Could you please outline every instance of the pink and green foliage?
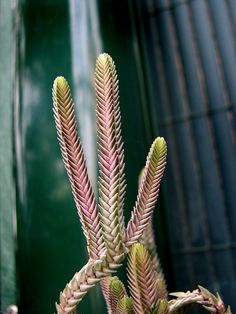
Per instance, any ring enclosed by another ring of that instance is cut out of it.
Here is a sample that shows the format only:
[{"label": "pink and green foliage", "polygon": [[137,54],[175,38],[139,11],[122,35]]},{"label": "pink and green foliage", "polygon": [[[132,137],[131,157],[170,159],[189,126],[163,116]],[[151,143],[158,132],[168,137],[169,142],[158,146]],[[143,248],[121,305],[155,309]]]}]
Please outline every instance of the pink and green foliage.
[{"label": "pink and green foliage", "polygon": [[[209,312],[221,314],[225,313],[230,314],[230,307],[226,311],[223,303],[219,296],[215,296],[205,289],[200,287],[192,292],[171,294],[177,297],[169,301],[165,281],[156,251],[152,226],[152,214],[159,193],[160,185],[166,163],[167,148],[165,140],[159,136],[155,139],[150,149],[140,181],[136,203],[131,214],[131,218],[126,228],[124,221],[124,202],[126,183],[125,184],[123,143],[121,133],[121,118],[119,106],[119,97],[118,82],[115,65],[111,57],[105,53],[98,56],[95,73],[95,81],[98,151],[99,176],[98,180],[99,192],[99,198],[97,203],[88,176],[83,151],[77,129],[77,125],[74,112],[74,106],[67,81],[62,77],[57,77],[54,82],[53,89],[53,108],[57,131],[62,157],[70,182],[74,199],[87,243],[88,261],[80,271],[76,273],[60,294],[59,302],[56,306],[57,314],[75,314],[77,306],[89,290],[93,288],[96,284],[100,284],[106,301],[109,314],[177,313],[181,307],[192,303],[198,303],[204,306]],[[116,277],[111,276],[119,268],[128,254],[128,261],[127,271],[130,297],[127,293],[124,284]]]},{"label": "pink and green foliage", "polygon": [[128,277],[129,287],[132,298],[134,301],[134,305],[135,313],[151,313],[151,311],[155,306],[158,297],[157,282],[158,275],[154,268],[154,264],[152,262],[151,257],[146,248],[142,244],[137,243],[132,246],[129,254],[128,265]]},{"label": "pink and green foliage", "polygon": [[[159,192],[160,182],[164,172],[167,152],[165,140],[161,138],[155,139],[148,155],[143,177],[138,194],[137,201],[127,228],[125,228],[123,212],[125,188],[123,144],[121,134],[121,118],[119,108],[118,80],[114,63],[111,57],[106,54],[101,54],[98,58],[96,65],[95,78],[95,87],[97,107],[98,156],[99,164],[99,197],[97,206],[88,176],[82,148],[78,134],[74,111],[74,107],[68,83],[62,76],[55,79],[53,87],[53,105],[57,131],[63,160],[69,177],[76,206],[87,242],[89,259],[87,264],[75,275],[60,295],[60,302],[57,306],[57,313],[74,313],[77,306],[87,292],[96,284],[119,268],[128,252],[131,245],[141,236],[151,219],[154,206]],[[120,304],[120,309],[130,304],[129,300],[125,298]]]},{"label": "pink and green foliage", "polygon": [[[187,307],[193,304],[198,304],[203,306],[209,313],[224,314],[232,314],[229,306],[226,308],[219,294],[214,295],[206,289],[200,286],[195,291],[180,292],[170,293],[169,296],[176,297],[169,300],[165,284],[164,276],[160,268],[160,265],[158,261],[158,268],[155,267],[158,256],[151,255],[148,249],[143,244],[135,243],[132,246],[128,254],[128,263],[127,267],[129,291],[131,295],[132,305],[129,309],[129,312],[125,309],[123,313],[146,314],[152,313],[159,314],[166,314],[170,313],[177,314],[183,313]],[[117,314],[117,298],[123,299],[124,293],[128,299],[128,295],[123,287],[122,282],[116,277],[110,277],[106,282],[107,287],[106,288],[109,293],[109,298],[105,298],[109,314]],[[115,305],[111,300],[116,300]],[[116,291],[123,291],[120,294]],[[116,288],[120,286],[120,290]]]},{"label": "pink and green foliage", "polygon": [[[111,277],[112,276],[105,278],[106,281],[104,285],[105,286],[107,287],[107,293],[104,294],[105,296],[106,302],[108,309],[108,313],[112,313],[116,312],[117,307],[120,300],[124,298],[126,296],[128,296],[124,285],[119,279],[117,276]],[[103,292],[104,293],[104,289]]]}]

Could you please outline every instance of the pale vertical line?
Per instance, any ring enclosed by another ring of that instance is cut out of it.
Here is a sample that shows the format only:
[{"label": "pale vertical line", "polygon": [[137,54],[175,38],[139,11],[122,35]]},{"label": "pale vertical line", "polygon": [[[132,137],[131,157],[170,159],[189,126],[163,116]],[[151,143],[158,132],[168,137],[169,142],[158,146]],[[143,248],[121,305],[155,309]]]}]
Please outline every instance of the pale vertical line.
[{"label": "pale vertical line", "polygon": [[94,50],[96,57],[101,53],[103,52],[103,48],[100,30],[100,26],[99,22],[98,13],[97,1],[95,0],[88,0],[87,2],[88,4],[90,21],[91,25],[91,31],[92,31],[91,35],[93,43]]},{"label": "pale vertical line", "polygon": [[94,191],[97,191],[97,162],[96,133],[95,102],[95,98],[93,76],[96,58],[101,51],[101,42],[99,30],[99,22],[97,13],[96,0],[70,0],[70,18],[72,62],[73,87],[73,91],[75,106],[75,112],[78,119],[80,136],[84,151],[89,175]]}]

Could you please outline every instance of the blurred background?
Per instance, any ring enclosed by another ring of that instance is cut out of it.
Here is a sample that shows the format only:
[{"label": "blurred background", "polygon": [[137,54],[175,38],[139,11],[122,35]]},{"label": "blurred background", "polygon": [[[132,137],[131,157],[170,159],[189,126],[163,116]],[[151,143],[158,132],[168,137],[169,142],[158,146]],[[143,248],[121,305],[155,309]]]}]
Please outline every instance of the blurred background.
[{"label": "blurred background", "polygon": [[[146,155],[155,136],[165,136],[168,146],[168,164],[154,218],[154,222],[158,248],[170,291],[195,289],[199,283],[213,292],[218,291],[227,303],[232,305],[232,312],[236,311],[236,79],[236,0],[77,0],[0,0],[0,309],[4,312],[9,304],[16,303],[19,307],[19,313],[30,314],[54,313],[54,303],[65,285],[87,260],[86,247],[67,178],[62,163],[53,119],[51,93],[53,81],[57,75],[64,75],[70,83],[75,103],[81,137],[86,155],[89,172],[95,191],[97,174],[95,108],[93,77],[96,58],[100,52],[108,52],[115,61],[119,77],[123,135],[125,152],[127,186],[125,213],[127,220],[136,198],[138,175],[145,162]],[[99,289],[94,289],[83,301],[79,307],[80,313],[105,313],[105,305]]]}]

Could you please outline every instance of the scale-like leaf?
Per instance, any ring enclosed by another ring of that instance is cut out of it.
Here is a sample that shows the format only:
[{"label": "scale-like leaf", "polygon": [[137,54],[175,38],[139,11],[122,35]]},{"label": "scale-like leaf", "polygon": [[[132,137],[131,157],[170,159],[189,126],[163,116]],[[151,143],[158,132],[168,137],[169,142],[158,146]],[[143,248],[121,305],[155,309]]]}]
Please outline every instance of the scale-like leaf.
[{"label": "scale-like leaf", "polygon": [[91,260],[78,272],[74,276],[70,282],[68,283],[63,291],[60,295],[60,304],[56,304],[57,312],[59,314],[71,314],[75,312],[77,306],[81,301],[82,299],[87,293],[90,290],[105,277],[109,275],[112,271],[109,266],[105,259],[103,260],[97,260],[95,261]]},{"label": "scale-like leaf", "polygon": [[129,296],[125,296],[118,302],[116,310],[113,314],[131,314],[135,313],[133,311],[133,302],[132,298],[128,297]]},{"label": "scale-like leaf", "polygon": [[[126,232],[124,225],[123,211],[125,187],[123,145],[121,135],[121,127],[119,107],[118,82],[114,64],[110,56],[102,53],[98,58],[96,66],[95,79],[97,107],[98,145],[99,165],[100,169],[99,176],[99,214],[98,216],[95,200],[88,177],[83,153],[77,131],[74,109],[68,84],[64,78],[60,77],[55,80],[53,90],[54,113],[56,122],[57,131],[64,163],[71,183],[73,194],[87,240],[90,259],[86,265],[75,275],[60,295],[60,303],[56,305],[58,314],[75,314],[77,306],[87,292],[97,283],[102,281],[106,284],[105,278],[118,269],[128,251],[128,247],[141,236],[150,219],[159,188],[160,180],[164,171],[166,148],[164,140],[160,138],[156,139],[149,154],[135,209]],[[125,295],[117,297],[117,304],[116,313],[133,313],[132,300]],[[104,289],[105,296],[110,297]],[[125,244],[125,238],[128,239]],[[149,291],[149,295],[153,294]]]},{"label": "scale-like leaf", "polygon": [[79,137],[77,131],[77,126],[74,111],[74,107],[68,83],[62,76],[55,79],[53,87],[53,107],[58,137],[60,144],[61,151],[65,167],[70,180],[74,198],[83,228],[88,244],[88,251],[90,258],[95,259],[99,258],[104,252],[104,242],[102,236],[101,228],[94,195],[89,180],[83,152]]},{"label": "scale-like leaf", "polygon": [[136,203],[126,230],[126,245],[129,246],[139,239],[142,234],[151,220],[153,209],[155,205],[159,192],[160,184],[164,171],[166,163],[167,148],[166,143],[164,139],[158,136],[153,143],[149,152],[138,192],[138,195]]},{"label": "scale-like leaf", "polygon": [[158,292],[156,283],[158,276],[153,263],[150,255],[147,250],[143,245],[139,243],[134,243],[131,248],[128,257],[128,264],[127,268],[128,272],[128,280],[130,292],[133,299],[133,303],[134,309],[136,314],[143,313],[151,313],[156,303],[158,296]]},{"label": "scale-like leaf", "polygon": [[121,127],[119,107],[118,82],[114,63],[108,54],[101,54],[97,59],[95,75],[95,84],[97,108],[98,151],[99,163],[100,170],[99,173],[99,209],[101,214],[101,218],[104,238],[107,246],[108,253],[112,258],[118,254],[125,251],[124,242],[124,221],[123,212],[125,185],[124,172],[124,163],[123,146],[120,127]]},{"label": "scale-like leaf", "polygon": [[109,284],[110,278],[111,278],[113,277],[110,276],[106,277],[100,281],[100,284],[103,295],[106,302],[107,310],[108,314],[112,314],[112,310],[111,305],[109,289]]},{"label": "scale-like leaf", "polygon": [[109,282],[108,280],[109,290],[109,296],[110,306],[112,314],[115,314],[116,312],[117,306],[118,304],[124,296],[128,296],[127,295],[124,285],[119,279],[116,275],[115,277],[110,277]]},{"label": "scale-like leaf", "polygon": [[162,299],[167,298],[168,294],[164,274],[162,270],[161,264],[157,253],[155,242],[153,227],[153,221],[151,220],[148,224],[141,237],[139,241],[142,244],[147,248],[152,260],[154,267],[154,268],[157,273],[157,279],[156,283],[158,292],[158,297]]},{"label": "scale-like leaf", "polygon": [[184,292],[180,292],[170,293],[171,296],[174,296],[178,298],[174,299],[173,299],[169,301],[169,312],[172,313],[176,313],[180,309],[186,306],[194,303],[201,304],[205,309],[211,313],[222,314],[231,313],[230,307],[228,305],[227,309],[219,294],[214,295],[209,291],[205,288],[199,285],[199,289],[197,289],[191,292],[190,291]]},{"label": "scale-like leaf", "polygon": [[117,276],[111,277],[113,276],[108,276],[101,280],[100,284],[102,289],[103,294],[106,302],[107,308],[109,314],[114,314],[116,311],[117,305],[120,300],[126,295],[127,295],[124,284],[121,282]]}]

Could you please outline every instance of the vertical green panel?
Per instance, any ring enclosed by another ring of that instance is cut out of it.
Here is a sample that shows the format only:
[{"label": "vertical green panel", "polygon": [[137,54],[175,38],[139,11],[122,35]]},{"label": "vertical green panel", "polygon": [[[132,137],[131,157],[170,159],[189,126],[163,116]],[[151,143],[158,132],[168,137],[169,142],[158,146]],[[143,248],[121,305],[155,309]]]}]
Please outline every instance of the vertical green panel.
[{"label": "vertical green panel", "polygon": [[[55,302],[59,299],[59,294],[72,277],[87,261],[87,255],[85,241],[79,220],[73,200],[69,182],[61,159],[53,116],[51,91],[53,82],[56,76],[61,75],[65,76],[72,87],[69,1],[65,0],[57,1],[52,0],[38,1],[26,1],[23,10],[20,38],[21,47],[20,54],[20,107],[16,109],[16,125],[17,169],[18,191],[17,189],[18,204],[17,208],[18,220],[19,262],[20,286],[20,312],[27,314],[55,313]],[[86,298],[79,307],[82,314],[91,312],[91,302]]]},{"label": "vertical green panel", "polygon": [[12,39],[12,18],[11,1],[7,0],[1,0],[0,3],[0,84],[0,307],[1,311],[6,311],[8,305],[15,302],[15,274],[14,251],[13,225],[14,192],[12,174],[13,165],[12,150],[12,94],[13,96],[12,87],[13,87],[12,80],[12,53],[11,49]]}]

